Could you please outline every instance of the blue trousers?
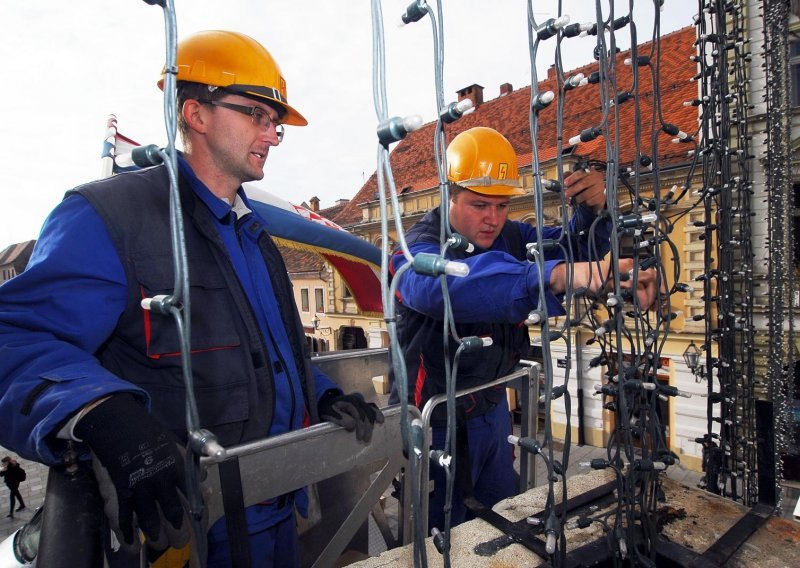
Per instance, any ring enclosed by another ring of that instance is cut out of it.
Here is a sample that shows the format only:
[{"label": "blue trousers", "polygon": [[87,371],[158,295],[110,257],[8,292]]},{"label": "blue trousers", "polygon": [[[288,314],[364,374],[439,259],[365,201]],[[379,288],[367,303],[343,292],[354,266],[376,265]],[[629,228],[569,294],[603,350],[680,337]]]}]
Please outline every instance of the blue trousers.
[{"label": "blue trousers", "polygon": [[[491,507],[503,499],[516,495],[518,484],[518,476],[513,467],[514,454],[513,448],[506,439],[512,432],[512,420],[506,399],[502,399],[498,406],[481,416],[469,419],[467,423],[473,496],[487,507]],[[433,481],[434,487],[429,500],[429,529],[434,527],[444,530],[444,511],[446,492],[446,477],[444,471],[438,466],[431,464],[430,477]],[[452,504],[451,525],[455,526],[471,518],[467,512],[459,491],[458,483],[454,482]],[[434,449],[443,449],[446,436],[446,428],[434,427],[432,431],[432,444]],[[457,468],[467,467],[467,464],[457,463]]]},{"label": "blue trousers", "polygon": [[[300,564],[298,546],[298,536],[295,518],[292,514],[286,519],[268,528],[256,533],[250,534],[249,543],[252,568],[297,568]],[[209,539],[208,561],[207,568],[229,568],[232,564],[227,540],[217,541]]]}]

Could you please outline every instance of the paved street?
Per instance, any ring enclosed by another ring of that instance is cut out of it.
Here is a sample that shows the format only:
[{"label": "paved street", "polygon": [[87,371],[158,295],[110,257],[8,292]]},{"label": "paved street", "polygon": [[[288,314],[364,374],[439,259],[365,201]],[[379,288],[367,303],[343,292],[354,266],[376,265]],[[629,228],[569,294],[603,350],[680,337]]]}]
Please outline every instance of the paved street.
[{"label": "paved street", "polygon": [[4,539],[31,519],[36,509],[42,505],[46,487],[48,468],[40,464],[22,459],[17,455],[0,447],[0,457],[7,455],[14,457],[24,469],[27,475],[26,480],[20,484],[19,490],[26,504],[25,510],[14,513],[14,518],[7,518],[10,497],[8,488],[4,482],[0,482],[0,540]]}]

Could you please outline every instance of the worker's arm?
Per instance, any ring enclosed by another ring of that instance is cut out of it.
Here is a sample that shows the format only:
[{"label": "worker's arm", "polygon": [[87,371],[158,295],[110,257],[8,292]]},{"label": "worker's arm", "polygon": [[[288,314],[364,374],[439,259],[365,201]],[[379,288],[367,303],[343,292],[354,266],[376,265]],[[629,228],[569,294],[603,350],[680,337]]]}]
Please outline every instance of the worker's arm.
[{"label": "worker's arm", "polygon": [[[636,296],[640,307],[645,310],[653,307],[657,297],[657,272],[653,269],[639,270],[633,278],[634,260],[629,258],[619,259],[616,270],[620,275],[624,275],[620,282],[620,289],[625,290],[631,290]],[[614,282],[611,261],[608,259],[597,262],[574,263],[573,288],[584,287],[592,294],[598,296],[613,289]],[[558,293],[563,293],[566,288],[567,277],[566,272],[568,267],[563,263],[556,266],[551,272],[550,289]]]},{"label": "worker's arm", "polygon": [[123,269],[101,219],[81,196],[72,196],[60,204],[46,221],[26,271],[0,286],[0,412],[4,416],[5,427],[0,430],[0,445],[13,449],[26,458],[53,464],[59,462],[55,434],[70,418],[92,402],[117,392],[132,392],[144,403],[147,399],[145,392],[104,369],[93,355],[110,334],[125,306],[127,286]]},{"label": "worker's arm", "polygon": [[[539,281],[536,264],[525,261],[519,261],[507,253],[493,250],[469,258],[463,261],[470,269],[467,277],[447,277],[448,291],[455,322],[520,322],[526,319],[530,311],[538,305]],[[398,292],[403,305],[434,318],[442,319],[444,311],[443,293],[439,278],[418,274],[411,268],[399,277]],[[546,288],[546,299],[550,313],[557,314],[562,313],[560,300]],[[410,248],[414,255],[422,252],[438,254],[438,244],[417,243]],[[395,273],[406,261],[400,254],[392,256],[393,269]],[[559,261],[547,261],[545,265],[545,281],[550,282],[550,271]]]}]

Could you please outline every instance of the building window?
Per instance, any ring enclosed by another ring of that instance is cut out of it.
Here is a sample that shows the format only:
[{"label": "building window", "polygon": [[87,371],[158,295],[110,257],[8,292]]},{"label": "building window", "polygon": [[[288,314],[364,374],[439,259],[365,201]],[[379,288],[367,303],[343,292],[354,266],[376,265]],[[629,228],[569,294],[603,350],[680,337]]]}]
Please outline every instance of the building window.
[{"label": "building window", "polygon": [[301,288],[301,308],[303,312],[309,312],[309,292],[308,288]]},{"label": "building window", "polygon": [[791,96],[791,101],[792,107],[800,107],[800,41],[792,41],[789,45],[790,84]]},{"label": "building window", "polygon": [[323,288],[315,288],[315,307],[316,307],[315,311],[319,313],[325,313],[324,305]]},{"label": "building window", "polygon": [[353,298],[352,292],[346,284],[343,284],[342,289],[342,297],[345,299],[349,299]]}]

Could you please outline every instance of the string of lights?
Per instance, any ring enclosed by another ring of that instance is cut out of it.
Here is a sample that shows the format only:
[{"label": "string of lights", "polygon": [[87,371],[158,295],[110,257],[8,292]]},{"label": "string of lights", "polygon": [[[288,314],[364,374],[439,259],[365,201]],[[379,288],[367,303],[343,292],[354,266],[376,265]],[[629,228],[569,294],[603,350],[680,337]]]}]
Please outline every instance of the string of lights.
[{"label": "string of lights", "polygon": [[[666,305],[666,316],[662,315],[663,310],[657,310],[656,321],[652,323],[633,297],[633,310],[626,313],[635,320],[633,334],[624,324],[625,304],[620,275],[615,272],[607,276],[613,281],[611,299],[604,304],[608,318],[601,324],[593,314],[601,306],[583,290],[574,290],[571,270],[568,281],[565,305],[569,307],[577,296],[587,302],[586,314],[603,333],[597,333],[604,354],[600,359],[607,362],[616,361],[617,374],[609,373],[609,384],[600,388],[618,400],[618,429],[613,438],[617,446],[614,461],[596,465],[600,467],[611,466],[622,472],[624,455],[629,466],[622,476],[624,491],[619,494],[620,505],[614,524],[617,549],[621,557],[625,557],[627,550],[626,540],[630,541],[636,554],[644,558],[652,554],[646,546],[642,547],[637,541],[649,541],[654,523],[648,521],[651,512],[634,510],[636,502],[643,508],[653,503],[653,498],[641,498],[659,493],[653,485],[659,478],[651,472],[666,468],[663,462],[653,463],[652,456],[669,457],[664,443],[659,420],[651,417],[655,397],[647,393],[655,391],[654,374],[650,366],[658,365],[659,357],[652,352],[653,346],[660,351],[660,346],[653,339],[661,328],[667,328],[674,316],[669,310],[669,296],[659,297],[658,306]],[[598,37],[597,58],[600,64],[599,80],[603,115],[599,125],[586,130],[569,141],[574,145],[590,141],[603,134],[620,131],[618,105],[632,99],[638,108],[638,86],[634,76],[634,83],[626,96],[610,96],[618,91],[616,84],[616,49],[614,32],[631,23],[630,15],[615,19],[613,12],[605,19],[598,2],[597,17],[598,23],[574,26],[567,32],[562,31],[570,19],[563,15],[539,25],[535,22],[530,4],[528,8],[530,28],[532,81],[531,132],[533,140],[534,208],[537,213],[537,227],[539,231],[539,243],[546,242],[541,230],[544,226],[544,185],[536,154],[537,114],[555,98],[552,92],[538,93],[535,62],[538,43],[558,36],[559,47],[566,33],[574,34],[587,32]],[[561,460],[556,459],[550,418],[552,401],[564,395],[567,412],[567,433],[571,431],[568,390],[569,362],[564,381],[560,388],[554,387],[552,363],[549,347],[553,341],[571,341],[573,325],[580,323],[580,319],[570,317],[569,311],[561,330],[550,332],[545,297],[539,297],[544,317],[537,318],[541,327],[544,376],[543,394],[546,419],[544,437],[539,450],[548,467],[548,495],[545,520],[546,551],[556,558],[562,558],[566,552],[566,541],[563,536],[566,512],[558,519],[555,514],[555,482],[559,479],[557,473],[562,474],[562,490],[566,497],[566,482],[563,477],[569,459],[569,438],[564,445]],[[601,164],[580,164],[584,168],[600,166],[606,171],[608,204],[608,212],[600,216],[610,216],[615,236],[634,234],[634,269],[626,277],[636,279],[638,270],[659,269],[660,278],[665,279],[657,254],[646,258],[656,260],[645,264],[638,250],[646,248],[657,249],[668,237],[660,231],[661,222],[649,212],[643,216],[638,210],[623,216],[616,200],[619,172],[620,136],[606,135],[606,154],[609,158]],[[562,222],[562,233],[558,243],[547,243],[551,247],[559,246],[566,257],[568,266],[580,258],[573,246],[574,234],[566,218],[567,204],[561,193],[563,217]],[[559,55],[557,62],[559,93],[559,136],[562,131],[565,94],[577,82],[564,79]],[[634,141],[638,158],[633,166],[634,176],[634,203],[645,205],[639,197],[639,167],[650,163],[650,158],[645,159],[637,135]],[[434,19],[425,2],[410,5],[403,20],[415,21],[427,14]],[[543,260],[544,245],[529,248],[531,261]],[[443,175],[446,168],[442,164],[439,168],[443,203],[447,203],[447,185]],[[615,237],[611,244],[614,265],[620,256],[620,239]],[[563,185],[565,175],[563,158],[558,155],[558,185]],[[638,451],[634,446],[634,437],[638,440],[658,440],[652,447],[646,442]],[[452,236],[447,231],[448,225],[443,222],[442,241],[444,247]],[[656,231],[642,240],[646,226],[655,221]],[[631,348],[630,362],[624,359],[622,345],[627,342]],[[441,138],[437,138],[436,145],[438,159],[443,159]],[[537,262],[540,280],[544,279],[543,262]],[[638,536],[637,526],[646,528],[644,539]],[[636,45],[635,26],[630,25],[633,44]],[[595,248],[587,256],[600,260]],[[455,373],[453,368],[450,375],[450,384],[454,384]],[[391,334],[392,314],[386,317]],[[446,565],[448,548],[446,544],[443,551]],[[393,184],[389,182],[390,195],[394,198]],[[437,133],[442,131],[442,119],[437,126]],[[383,243],[389,242],[388,234],[383,234]],[[397,233],[402,233],[402,227],[396,222]],[[588,241],[595,242],[592,230]],[[447,307],[445,318],[452,318]],[[439,96],[440,116],[443,104]],[[380,168],[386,168],[385,162],[379,162]],[[415,563],[422,560],[415,554]],[[397,141],[403,137],[399,136],[390,141]],[[387,129],[379,127],[379,134]],[[652,436],[644,436],[645,429]],[[453,387],[447,390],[452,396]],[[393,287],[400,274],[392,282]],[[638,421],[638,426],[629,426]]]},{"label": "string of lights", "polygon": [[702,187],[697,193],[702,202],[703,218],[694,225],[703,229],[704,259],[703,273],[694,279],[702,282],[705,337],[701,350],[705,354],[699,375],[707,379],[707,434],[702,438],[706,489],[750,505],[757,501],[755,438],[755,395],[753,301],[754,291],[751,215],[752,176],[750,164],[753,158],[748,130],[749,100],[748,62],[751,58],[742,5],[735,2],[700,2],[695,21],[698,31],[696,60],[699,65],[698,79],[700,94],[698,105],[701,109],[701,138]]},{"label": "string of lights", "polygon": [[[548,498],[538,528],[553,566],[566,565],[568,529],[602,526],[614,561],[655,567],[658,506],[665,497],[662,474],[679,460],[667,441],[668,400],[692,395],[662,380],[670,359],[665,351],[669,338],[692,332],[690,328],[672,329],[676,319],[703,323],[703,337],[696,362],[688,365],[699,381],[706,380],[706,434],[694,441],[702,445],[705,488],[750,506],[758,502],[756,337],[753,299],[757,288],[752,224],[754,191],[749,67],[752,60],[745,5],[741,0],[700,0],[694,22],[698,33],[693,52],[684,54],[697,66],[697,75],[686,79],[697,85],[697,97],[682,104],[697,111],[690,121],[676,119],[663,90],[660,12],[664,0],[654,0],[655,14],[648,44],[642,44],[631,1],[625,13],[615,13],[615,5],[596,0],[594,22],[572,22],[558,4],[557,16],[537,23],[531,1],[527,2],[530,67],[531,202],[539,238],[526,248],[542,282],[545,278],[544,259],[555,250],[567,261],[563,314],[548,314],[545,287],[539,287],[539,307],[528,315],[527,324],[541,338],[541,391],[544,419],[542,439],[509,441],[545,460]],[[469,104],[445,103],[443,92],[443,13],[421,0],[411,3],[401,18],[408,25],[428,16],[432,23],[438,118],[434,138],[442,216],[440,255],[411,255],[406,246],[387,148],[422,123],[412,117],[390,119],[386,108],[381,31],[374,31],[376,109],[379,121],[378,181],[385,259],[391,217],[406,264],[387,282],[384,303],[401,405],[407,403],[407,381],[397,341],[392,300],[398,281],[408,269],[440,279],[445,302],[443,347],[447,378],[448,440],[431,465],[447,470],[448,508],[455,484],[455,397],[458,362],[463,351],[481,348],[475,338],[458,336],[448,296],[447,277],[467,274],[445,256],[449,249],[464,245],[460,236],[451,232],[447,211],[449,192],[445,154],[447,127],[470,111]],[[767,139],[786,160],[769,171],[770,245],[774,252],[770,260],[770,349],[768,382],[772,400],[792,399],[775,393],[791,393],[793,349],[791,308],[792,272],[786,258],[794,245],[786,224],[790,208],[788,138],[786,115],[788,96],[784,83],[773,78],[766,105],[775,118]],[[587,467],[614,470],[617,480],[616,506],[600,515],[569,521],[566,507],[557,513],[556,490],[566,501],[572,425],[571,379],[577,353],[593,353],[587,368],[576,368],[579,384],[585,372],[602,368],[602,380],[594,389],[613,420],[605,459],[592,460]],[[576,170],[605,172],[606,205],[590,228],[574,226],[569,218],[578,205],[564,195],[565,180]],[[566,75],[561,57],[562,45],[579,36],[595,36],[596,73]],[[565,131],[575,90],[587,85],[597,93],[599,113],[577,133]],[[419,461],[428,458],[412,423],[403,434],[411,461],[412,507],[418,507],[428,480],[419,477]],[[555,42],[555,90],[540,90],[537,68],[540,43]],[[645,271],[655,274],[656,294],[653,306],[642,306],[635,290]],[[786,7],[765,7],[765,18],[773,12],[771,34],[784,36],[780,48],[786,51]],[[545,239],[545,209],[557,201],[561,233],[556,239]],[[576,287],[575,264],[590,262],[603,281]],[[555,144],[555,175],[546,176],[538,148]],[[563,450],[556,450],[553,417],[557,408],[565,417]],[[555,111],[555,140],[543,140],[541,114]],[[601,225],[610,225],[609,270],[603,274]],[[450,516],[437,546],[449,567]],[[632,49],[626,59],[617,56],[620,34],[626,34]],[[781,57],[785,69],[775,66],[767,73],[785,73],[786,53],[770,49],[767,62]],[[557,384],[554,354],[565,353],[562,380]],[[373,0],[373,24],[380,27],[380,2]],[[684,254],[689,245],[701,252],[700,263]],[[679,224],[690,242],[684,244],[674,236]],[[424,551],[415,553],[415,566],[425,565]],[[684,305],[693,312],[686,315],[672,305]],[[415,531],[415,548],[426,537]],[[603,158],[588,150],[601,145]]]},{"label": "string of lights", "polygon": [[790,217],[793,207],[791,165],[791,108],[789,92],[788,37],[789,7],[787,2],[767,1],[763,5],[764,15],[764,67],[767,79],[765,100],[767,109],[767,167],[768,238],[770,257],[767,279],[769,291],[768,326],[769,338],[767,373],[766,377],[768,398],[773,402],[774,453],[776,500],[781,501],[782,456],[786,451],[790,434],[793,429],[792,402],[795,397],[794,361],[797,357],[794,341],[794,306],[792,302],[794,283],[793,252],[796,246],[790,226]]}]

